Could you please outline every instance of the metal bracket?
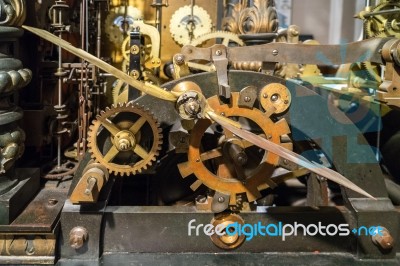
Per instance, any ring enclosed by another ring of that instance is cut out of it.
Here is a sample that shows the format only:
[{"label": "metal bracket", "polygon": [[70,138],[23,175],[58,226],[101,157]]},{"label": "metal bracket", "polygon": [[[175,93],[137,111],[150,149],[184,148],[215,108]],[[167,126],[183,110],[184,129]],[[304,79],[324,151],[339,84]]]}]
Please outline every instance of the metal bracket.
[{"label": "metal bracket", "polygon": [[211,49],[211,58],[214,65],[216,69],[217,74],[218,86],[219,90],[218,94],[221,99],[222,97],[222,100],[229,100],[231,96],[231,90],[229,85],[228,84],[228,80],[227,71],[228,65],[227,50],[226,46],[222,45],[214,45]]},{"label": "metal bracket", "polygon": [[[130,32],[130,53],[129,60],[130,58],[129,65],[129,75],[138,80],[140,79],[142,75],[141,70],[141,38],[140,29],[141,28],[137,27]],[[133,86],[129,86],[128,97],[129,100],[133,100],[139,97],[140,95],[140,91],[136,90]]]}]

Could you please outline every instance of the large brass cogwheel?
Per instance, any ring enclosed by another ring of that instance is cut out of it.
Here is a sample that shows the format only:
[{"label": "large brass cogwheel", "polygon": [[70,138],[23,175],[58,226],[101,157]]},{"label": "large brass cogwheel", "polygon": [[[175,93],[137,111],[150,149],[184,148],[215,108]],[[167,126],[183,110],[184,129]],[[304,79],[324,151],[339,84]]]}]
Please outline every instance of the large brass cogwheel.
[{"label": "large brass cogwheel", "polygon": [[90,128],[88,136],[88,142],[89,150],[92,154],[93,159],[105,166],[111,173],[122,175],[127,175],[139,173],[146,169],[155,161],[161,147],[162,141],[161,129],[152,114],[141,106],[128,103],[120,103],[104,110],[96,118]]},{"label": "large brass cogwheel", "polygon": [[[236,195],[245,193],[248,201],[253,201],[261,197],[260,189],[276,185],[270,178],[279,161],[279,156],[259,149],[248,142],[238,138],[227,130],[223,129],[219,139],[211,145],[205,134],[215,127],[210,120],[202,119],[197,122],[190,135],[188,155],[188,161],[178,165],[179,170],[183,178],[193,174],[199,179],[190,187],[195,190],[202,184],[213,190],[217,191],[230,196],[230,205],[236,205]],[[281,143],[281,136],[289,134],[290,130],[288,125],[284,118],[274,122],[270,117],[271,113],[265,113],[255,108],[238,107],[239,93],[232,93],[232,105],[221,104],[217,96],[212,97],[207,100],[209,105],[216,113],[221,114],[232,119],[238,120],[245,128],[250,129],[254,132],[265,137],[271,141],[290,149],[292,148],[292,143]],[[226,145],[231,145],[231,143],[242,147],[248,158],[247,162],[239,172],[236,167],[227,156]]]}]

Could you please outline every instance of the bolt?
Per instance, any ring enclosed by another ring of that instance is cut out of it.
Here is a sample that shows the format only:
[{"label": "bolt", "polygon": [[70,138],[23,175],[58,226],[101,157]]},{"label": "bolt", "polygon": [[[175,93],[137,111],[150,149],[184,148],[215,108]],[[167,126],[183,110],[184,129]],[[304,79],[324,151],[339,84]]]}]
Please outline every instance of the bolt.
[{"label": "bolt", "polygon": [[263,98],[268,98],[268,96],[265,92],[263,95]]},{"label": "bolt", "polygon": [[224,197],[219,197],[218,200],[219,203],[223,203],[225,201]]},{"label": "bolt", "polygon": [[246,102],[250,102],[251,100],[251,98],[247,96],[244,98],[245,103]]},{"label": "bolt", "polygon": [[221,56],[222,55],[222,51],[220,50],[216,50],[215,54],[218,56]]},{"label": "bolt", "polygon": [[52,206],[56,205],[58,202],[58,200],[53,198],[51,198],[48,200],[48,204]]},{"label": "bolt", "polygon": [[276,49],[272,51],[272,55],[275,56],[277,56],[279,52],[278,53],[278,49],[277,51]]},{"label": "bolt", "polygon": [[69,241],[71,248],[77,249],[81,248],[86,241],[88,237],[88,232],[86,228],[79,226],[72,228],[69,235],[70,236]]},{"label": "bolt", "polygon": [[206,196],[202,195],[199,195],[196,199],[197,202],[200,203],[205,203],[207,199]]},{"label": "bolt", "polygon": [[131,148],[131,144],[130,144],[129,140],[125,139],[120,139],[118,143],[119,147],[119,150],[124,151],[126,151],[130,149]]},{"label": "bolt", "polygon": [[130,73],[130,75],[136,79],[140,78],[139,77],[139,72],[136,70],[132,70]]},{"label": "bolt", "polygon": [[390,234],[388,230],[384,227],[380,227],[381,231],[377,231],[375,235],[372,236],[372,239],[373,243],[377,245],[383,249],[388,250],[393,248],[394,240],[392,236]]},{"label": "bolt", "polygon": [[138,54],[140,49],[139,48],[137,45],[133,45],[130,50],[131,53],[134,54]]},{"label": "bolt", "polygon": [[277,94],[273,94],[271,97],[271,101],[274,102],[275,102],[279,99],[279,95]]},{"label": "bolt", "polygon": [[178,54],[175,56],[175,60],[176,64],[180,65],[184,63],[185,57],[184,59],[184,55],[180,54]]}]

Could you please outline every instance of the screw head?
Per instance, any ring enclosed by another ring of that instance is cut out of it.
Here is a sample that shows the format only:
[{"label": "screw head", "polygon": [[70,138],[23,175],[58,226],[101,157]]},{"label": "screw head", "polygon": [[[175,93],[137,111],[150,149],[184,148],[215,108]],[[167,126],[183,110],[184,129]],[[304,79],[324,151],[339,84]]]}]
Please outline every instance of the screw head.
[{"label": "screw head", "polygon": [[175,62],[179,65],[183,64],[184,63],[184,59],[185,59],[183,55],[181,54],[177,54],[175,57]]},{"label": "screw head", "polygon": [[219,197],[218,200],[219,203],[223,203],[225,201],[224,197]]},{"label": "screw head", "polygon": [[250,102],[251,100],[252,99],[248,96],[247,95],[244,99],[245,102]]},{"label": "screw head", "polygon": [[279,95],[277,94],[273,94],[271,97],[271,101],[275,102],[279,99]]},{"label": "screw head", "polygon": [[220,50],[216,50],[215,54],[218,56],[222,55],[222,51]]},{"label": "screw head", "polygon": [[277,56],[279,53],[279,51],[275,49],[275,50],[272,51],[272,55],[275,56]]}]

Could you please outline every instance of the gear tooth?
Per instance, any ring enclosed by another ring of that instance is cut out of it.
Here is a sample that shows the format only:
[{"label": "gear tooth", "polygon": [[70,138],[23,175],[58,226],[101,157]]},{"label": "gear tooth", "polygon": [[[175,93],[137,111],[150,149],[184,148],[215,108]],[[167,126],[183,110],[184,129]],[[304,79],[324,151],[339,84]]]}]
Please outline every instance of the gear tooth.
[{"label": "gear tooth", "polygon": [[230,205],[232,206],[237,204],[237,195],[236,193],[232,193],[230,196],[229,201],[229,205]]}]

